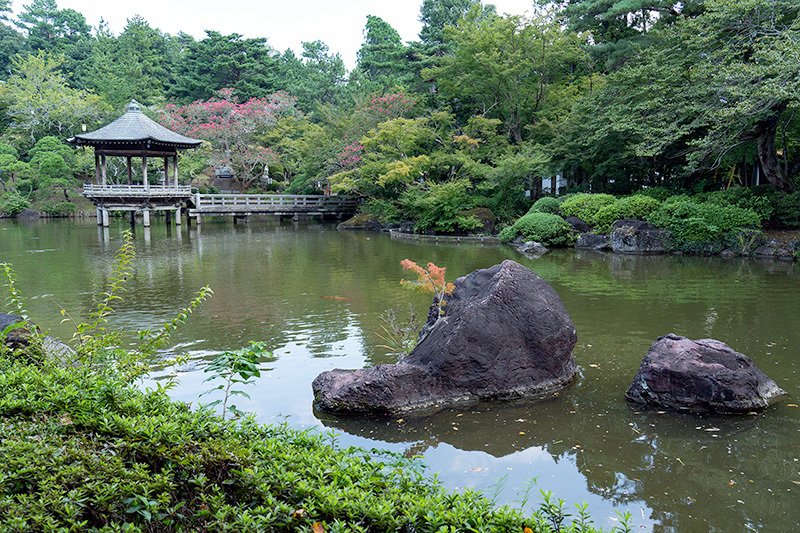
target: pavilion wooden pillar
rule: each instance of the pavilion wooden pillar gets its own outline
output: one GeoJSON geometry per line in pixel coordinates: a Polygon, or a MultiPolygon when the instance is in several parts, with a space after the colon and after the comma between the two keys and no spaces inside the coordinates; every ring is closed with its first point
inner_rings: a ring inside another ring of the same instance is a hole
{"type": "Polygon", "coordinates": [[[99,155],[95,149],[95,180],[97,185],[101,185],[101,178],[100,159],[99,155]]]}
{"type": "Polygon", "coordinates": [[[128,185],[132,185],[132,159],[129,155],[126,158],[127,169],[128,181],[128,185]]]}
{"type": "Polygon", "coordinates": [[[101,153],[101,162],[102,186],[106,186],[107,182],[107,170],[106,157],[105,153],[101,153]]]}

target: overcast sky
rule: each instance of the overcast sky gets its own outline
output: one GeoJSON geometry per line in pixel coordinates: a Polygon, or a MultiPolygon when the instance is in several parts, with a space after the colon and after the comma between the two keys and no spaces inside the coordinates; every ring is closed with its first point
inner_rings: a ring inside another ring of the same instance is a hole
{"type": "MultiPolygon", "coordinates": [[[[367,15],[379,16],[397,30],[404,42],[417,40],[421,25],[418,19],[422,0],[217,0],[56,0],[59,9],[72,8],[85,16],[88,24],[95,28],[102,17],[117,36],[124,28],[128,19],[139,13],[153,27],[172,35],[182,32],[192,35],[197,39],[203,38],[207,29],[214,30],[224,34],[238,33],[248,37],[266,37],[273,48],[282,52],[290,47],[300,56],[302,42],[318,40],[325,42],[333,53],[340,53],[349,70],[355,65],[357,51],[363,40],[363,30],[367,15]]],[[[483,0],[496,5],[498,13],[521,14],[531,9],[532,0],[483,0]]],[[[12,0],[12,6],[16,14],[33,0],[12,0]]]]}

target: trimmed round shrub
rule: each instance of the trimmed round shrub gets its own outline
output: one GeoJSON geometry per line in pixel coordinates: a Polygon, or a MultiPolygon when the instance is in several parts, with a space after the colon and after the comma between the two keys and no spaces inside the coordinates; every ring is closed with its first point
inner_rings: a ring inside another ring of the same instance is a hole
{"type": "Polygon", "coordinates": [[[544,197],[539,199],[533,204],[528,213],[548,213],[553,214],[559,210],[561,204],[560,200],[554,197],[544,197]]]}
{"type": "Polygon", "coordinates": [[[645,220],[646,217],[658,209],[661,204],[659,200],[648,196],[638,195],[623,198],[614,203],[601,208],[596,215],[596,228],[598,232],[606,233],[610,230],[611,226],[616,220],[623,219],[628,219],[645,220]]]}
{"type": "Polygon", "coordinates": [[[513,240],[520,234],[525,241],[534,241],[539,242],[546,246],[567,246],[573,244],[576,238],[569,224],[565,222],[563,218],[557,215],[548,213],[529,213],[520,218],[511,226],[504,229],[500,232],[499,237],[505,243],[513,240]]]}
{"type": "Polygon", "coordinates": [[[560,206],[560,213],[562,217],[567,217],[574,216],[593,226],[597,225],[596,215],[602,208],[617,202],[617,198],[608,194],[603,194],[579,193],[563,201],[560,206]]]}

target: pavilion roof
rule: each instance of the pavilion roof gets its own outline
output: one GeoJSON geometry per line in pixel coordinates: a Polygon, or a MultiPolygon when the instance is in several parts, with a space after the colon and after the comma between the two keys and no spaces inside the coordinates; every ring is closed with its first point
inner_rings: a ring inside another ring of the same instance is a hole
{"type": "Polygon", "coordinates": [[[68,140],[69,143],[81,146],[91,146],[100,147],[112,145],[116,146],[127,145],[145,145],[155,147],[167,147],[175,149],[185,149],[199,146],[203,141],[179,134],[157,123],[142,113],[140,105],[133,99],[128,106],[126,113],[111,123],[95,131],[76,135],[68,140]]]}

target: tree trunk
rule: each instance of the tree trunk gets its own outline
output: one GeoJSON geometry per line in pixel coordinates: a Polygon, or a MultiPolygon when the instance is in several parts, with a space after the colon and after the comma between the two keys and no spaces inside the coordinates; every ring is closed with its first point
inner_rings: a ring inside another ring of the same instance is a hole
{"type": "Polygon", "coordinates": [[[780,164],[775,146],[779,117],[786,105],[782,105],[772,109],[776,112],[770,117],[755,124],[755,129],[742,135],[742,140],[756,140],[757,146],[757,153],[763,174],[767,181],[778,189],[789,193],[796,188],[794,184],[786,174],[784,166],[780,164]]]}
{"type": "Polygon", "coordinates": [[[766,179],[775,187],[786,192],[790,192],[793,187],[779,162],[775,146],[775,139],[777,132],[778,120],[777,116],[763,121],[757,125],[757,131],[759,134],[757,140],[757,151],[766,179]]]}

